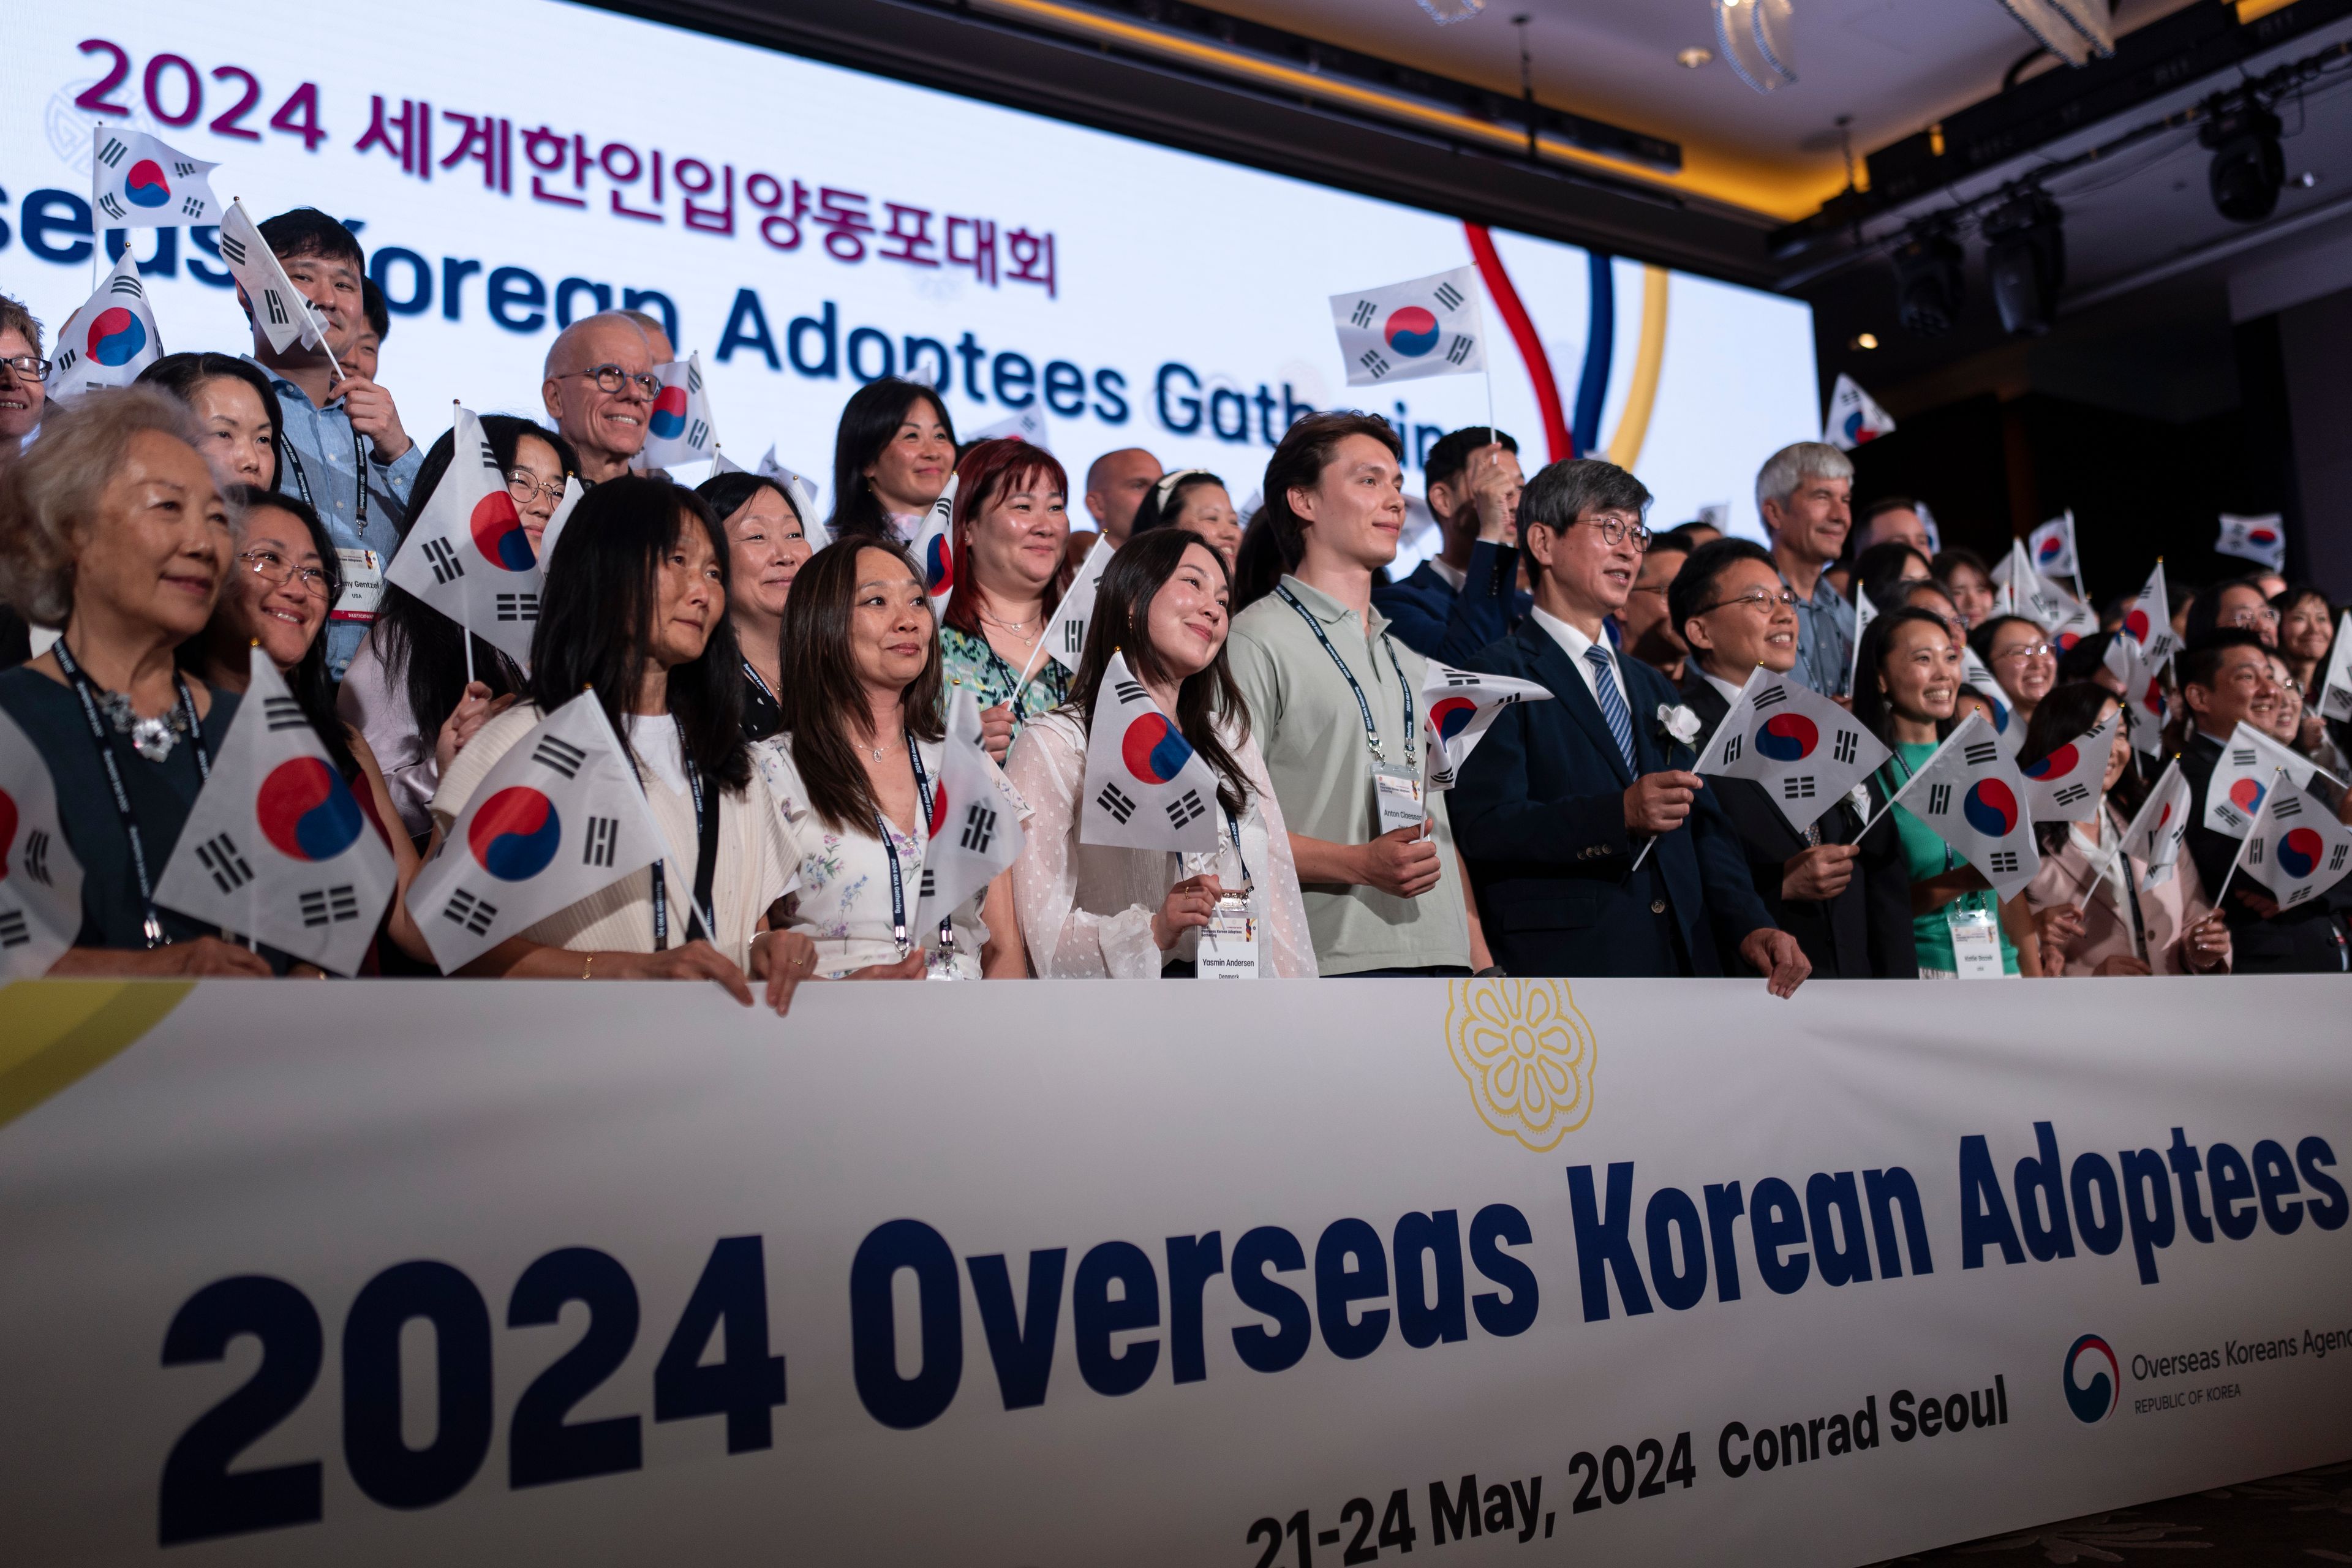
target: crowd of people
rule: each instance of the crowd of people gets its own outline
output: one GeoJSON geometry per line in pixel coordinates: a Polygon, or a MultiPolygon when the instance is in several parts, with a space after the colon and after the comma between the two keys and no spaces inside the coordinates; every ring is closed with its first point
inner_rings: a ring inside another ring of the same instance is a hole
{"type": "Polygon", "coordinates": [[[1971,710],[2021,725],[2023,767],[2118,718],[2126,693],[2104,656],[2128,603],[2061,653],[2054,628],[2000,608],[1986,560],[1935,542],[1913,502],[1884,496],[1856,511],[1852,462],[1817,442],[1770,454],[1755,484],[1767,545],[1694,522],[1654,532],[1642,481],[1598,458],[1525,470],[1513,437],[1491,427],[1448,434],[1420,464],[1440,547],[1408,575],[1391,575],[1407,521],[1402,444],[1378,416],[1314,412],[1284,434],[1244,518],[1225,479],[1129,447],[1097,458],[1076,489],[1050,451],[1009,437],[959,446],[945,401],[927,384],[886,377],[856,391],[839,419],[827,516],[788,482],[730,470],[688,489],[641,461],[660,367],[677,356],[657,321],[619,310],[572,321],[548,352],[539,416],[486,415],[481,428],[534,552],[574,480],[584,490],[549,550],[530,659],[517,660],[397,585],[353,595],[346,579],[391,557],[457,458],[454,431],[420,445],[377,373],[389,324],[350,231],[306,208],[260,229],[325,326],[321,345],[171,354],[127,387],[47,404],[41,324],[0,296],[0,707],[46,763],[83,880],[81,931],[52,974],[284,974],[315,970],[157,904],[153,892],[262,652],[277,669],[399,871],[364,973],[437,973],[407,894],[499,760],[555,709],[586,692],[605,710],[674,853],[495,945],[458,971],[469,976],[698,979],[782,1011],[805,981],[1190,976],[1220,910],[1248,910],[1260,976],[1751,974],[1783,996],[1810,978],[1955,976],[1957,941],[1995,933],[2005,976],[2345,972],[2352,883],[2287,911],[2231,869],[2238,841],[2200,825],[2221,748],[2243,722],[2317,764],[2314,790],[2343,816],[2352,730],[2315,713],[2338,616],[2323,592],[2265,574],[2173,588],[2166,742],[2197,795],[2179,874],[2152,881],[2123,837],[2158,766],[2119,721],[2091,820],[2041,825],[2042,873],[2009,900],[1893,796],[1971,710]],[[1800,830],[1754,782],[1701,774],[1691,738],[1660,721],[1685,707],[1711,732],[1759,668],[1843,703],[1893,754],[1865,785],[1800,830]],[[1116,657],[1214,778],[1214,851],[1111,847],[1083,834],[1087,746],[1116,657]],[[1003,805],[1024,826],[1019,859],[934,930],[910,929],[954,703],[970,692],[1003,805]],[[1445,790],[1432,790],[1431,663],[1538,684],[1553,699],[1505,708],[1445,790]],[[1075,665],[1045,655],[1055,608],[1097,542],[1112,549],[1075,665]],[[953,477],[951,591],[940,610],[909,545],[953,477]]]}

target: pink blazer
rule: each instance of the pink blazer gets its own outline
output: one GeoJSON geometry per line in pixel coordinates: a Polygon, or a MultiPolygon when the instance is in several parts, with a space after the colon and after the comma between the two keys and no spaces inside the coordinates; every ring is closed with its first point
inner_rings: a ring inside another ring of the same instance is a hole
{"type": "MultiPolygon", "coordinates": [[[[2065,948],[2066,975],[2091,975],[2110,954],[2134,955],[2126,911],[2117,909],[2113,884],[2099,872],[2069,831],[2057,851],[2044,856],[2041,871],[2026,889],[2030,906],[2037,910],[2063,901],[2072,904],[2087,883],[2093,889],[2082,910],[2086,933],[2065,948]]],[[[2140,892],[2137,899],[2151,971],[2158,975],[2192,973],[2184,951],[2185,933],[2211,911],[2192,858],[2184,851],[2175,862],[2173,877],[2157,888],[2140,892]]],[[[2136,886],[2145,874],[2146,863],[2133,857],[2128,861],[2136,886]]],[[[2114,822],[2118,833],[2127,824],[2114,822]]]]}

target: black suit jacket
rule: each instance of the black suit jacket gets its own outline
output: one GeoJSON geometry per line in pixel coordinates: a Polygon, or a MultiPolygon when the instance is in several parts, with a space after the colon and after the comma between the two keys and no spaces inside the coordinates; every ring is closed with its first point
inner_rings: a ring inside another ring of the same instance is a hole
{"type": "Polygon", "coordinates": [[[1463,589],[1459,593],[1425,561],[1401,583],[1377,584],[1371,599],[1399,639],[1425,657],[1461,668],[1483,647],[1507,634],[1527,613],[1532,599],[1517,589],[1518,551],[1514,547],[1480,541],[1473,546],[1463,589]]]}
{"type": "MultiPolygon", "coordinates": [[[[2232,971],[2238,973],[2343,973],[2347,965],[2346,910],[2352,908],[2352,881],[2339,881],[2326,896],[2264,920],[2241,894],[2267,897],[2267,889],[2242,874],[2231,879],[2221,908],[2231,934],[2232,971]]],[[[2203,826],[2208,790],[2223,747],[2200,731],[2192,731],[2179,759],[2182,773],[2194,795],[2183,846],[2195,863],[2209,898],[2220,892],[2243,841],[2203,826]]]]}
{"type": "MultiPolygon", "coordinates": [[[[1829,901],[1783,900],[1780,892],[1786,862],[1810,847],[1805,837],[1791,826],[1766,788],[1753,780],[1708,776],[1707,784],[1739,836],[1758,897],[1772,916],[1772,923],[1794,935],[1813,964],[1813,978],[1916,978],[1917,973],[1907,870],[1896,830],[1876,786],[1869,784],[1878,818],[1863,837],[1853,879],[1843,892],[1829,901]]],[[[1680,690],[1684,701],[1701,720],[1703,735],[1713,735],[1730,705],[1693,662],[1680,690]]],[[[1843,800],[1815,824],[1823,843],[1852,844],[1864,820],[1843,800]]]]}
{"type": "MultiPolygon", "coordinates": [[[[1468,668],[1540,682],[1554,700],[1513,705],[1497,716],[1467,762],[1447,804],[1457,843],[1468,863],[1489,948],[1505,970],[1524,975],[1709,975],[1748,972],[1736,952],[1745,936],[1774,922],[1753,889],[1742,845],[1712,789],[1701,790],[1685,824],[1659,839],[1640,871],[1633,868],[1644,843],[1625,829],[1622,795],[1633,782],[1591,692],[1559,645],[1532,618],[1469,660],[1468,668]]],[[[1655,711],[1680,700],[1662,674],[1621,657],[1641,773],[1693,766],[1695,754],[1664,739],[1655,711]]]]}

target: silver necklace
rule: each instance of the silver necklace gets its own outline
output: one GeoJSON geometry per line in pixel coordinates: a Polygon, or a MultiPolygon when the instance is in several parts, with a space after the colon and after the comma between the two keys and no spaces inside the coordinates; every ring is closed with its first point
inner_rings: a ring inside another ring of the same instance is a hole
{"type": "Polygon", "coordinates": [[[1017,636],[1022,635],[1023,629],[1028,626],[1034,617],[1013,621],[1008,621],[982,612],[980,617],[983,622],[1017,636]]]}
{"type": "Polygon", "coordinates": [[[177,703],[162,715],[145,718],[135,713],[128,694],[110,691],[100,694],[98,707],[115,732],[128,736],[135,752],[152,763],[163,763],[189,730],[187,719],[177,703]]]}

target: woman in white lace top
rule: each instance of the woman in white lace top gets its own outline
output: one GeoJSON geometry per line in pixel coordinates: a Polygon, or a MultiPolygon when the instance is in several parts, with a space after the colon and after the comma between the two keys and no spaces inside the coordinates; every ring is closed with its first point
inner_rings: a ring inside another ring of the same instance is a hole
{"type": "Polygon", "coordinates": [[[1223,902],[1228,915],[1245,905],[1255,927],[1256,973],[1266,978],[1315,977],[1316,961],[1281,810],[1224,660],[1229,591],[1225,568],[1217,554],[1191,533],[1169,529],[1135,537],[1113,557],[1102,578],[1070,703],[1032,722],[1012,750],[1007,776],[1031,810],[1023,854],[1013,869],[1014,901],[1032,970],[1045,978],[1155,978],[1192,973],[1201,934],[1223,902]],[[1220,844],[1216,851],[1181,854],[1081,843],[1080,822],[1088,729],[1112,654],[1122,654],[1134,675],[1217,779],[1220,844]]]}

